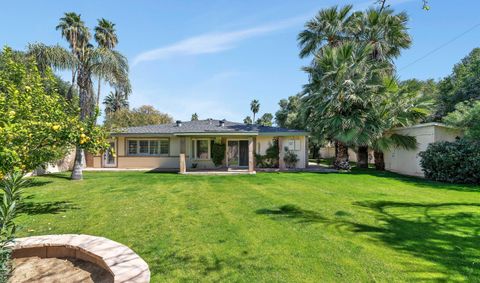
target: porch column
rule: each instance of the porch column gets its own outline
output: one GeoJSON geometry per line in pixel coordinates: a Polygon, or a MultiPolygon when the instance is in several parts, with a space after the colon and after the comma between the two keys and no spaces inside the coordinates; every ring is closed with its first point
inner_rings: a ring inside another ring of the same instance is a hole
{"type": "Polygon", "coordinates": [[[285,170],[286,168],[284,160],[283,161],[284,155],[284,138],[282,137],[278,137],[279,155],[279,169],[281,170],[285,170]]]}
{"type": "Polygon", "coordinates": [[[185,155],[186,154],[182,153],[180,155],[180,169],[179,173],[181,174],[185,174],[186,172],[186,164],[185,155]]]}
{"type": "Polygon", "coordinates": [[[250,174],[255,174],[255,170],[254,153],[254,145],[253,138],[249,138],[248,141],[248,170],[250,174]]]}
{"type": "Polygon", "coordinates": [[[307,136],[305,136],[305,146],[304,144],[305,148],[305,168],[308,168],[309,164],[309,137],[307,136]]]}

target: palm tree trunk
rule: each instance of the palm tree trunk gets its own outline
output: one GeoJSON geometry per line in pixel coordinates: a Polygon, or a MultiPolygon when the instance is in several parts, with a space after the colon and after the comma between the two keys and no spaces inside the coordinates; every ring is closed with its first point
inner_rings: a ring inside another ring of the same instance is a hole
{"type": "Polygon", "coordinates": [[[376,170],[380,170],[383,171],[385,170],[384,153],[381,151],[374,151],[375,166],[376,170]]]}
{"type": "Polygon", "coordinates": [[[96,105],[98,109],[99,106],[100,93],[101,89],[101,78],[99,78],[98,81],[98,89],[97,94],[96,105]]]}
{"type": "Polygon", "coordinates": [[[76,152],[75,157],[74,164],[71,176],[71,180],[82,180],[83,178],[83,167],[84,153],[84,149],[83,149],[78,146],[76,148],[76,152]]]}
{"type": "MultiPolygon", "coordinates": [[[[93,109],[95,104],[94,100],[94,96],[91,79],[88,73],[81,69],[78,73],[77,82],[79,89],[79,91],[80,121],[85,121],[92,117],[94,112],[93,109]]],[[[85,158],[85,154],[84,149],[77,146],[76,150],[74,166],[71,176],[71,180],[83,180],[83,166],[85,158]]]]}
{"type": "Polygon", "coordinates": [[[368,168],[368,146],[359,146],[357,152],[357,168],[368,168]]]}
{"type": "Polygon", "coordinates": [[[334,167],[335,169],[344,170],[349,170],[351,169],[349,164],[348,153],[348,147],[343,143],[339,141],[335,141],[336,147],[336,154],[334,163],[334,167]]]}

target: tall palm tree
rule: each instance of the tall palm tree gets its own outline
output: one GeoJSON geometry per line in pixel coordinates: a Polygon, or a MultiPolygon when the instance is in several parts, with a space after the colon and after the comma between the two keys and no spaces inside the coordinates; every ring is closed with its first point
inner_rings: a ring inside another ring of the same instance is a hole
{"type": "MultiPolygon", "coordinates": [[[[89,33],[84,23],[81,19],[80,15],[73,12],[67,12],[60,20],[59,24],[56,26],[56,30],[60,30],[62,37],[66,39],[69,42],[72,54],[75,55],[78,50],[85,41],[86,39],[88,42],[89,33]]],[[[73,95],[73,89],[75,86],[76,70],[72,68],[72,82],[69,90],[67,96],[68,99],[71,100],[73,95]]]]}
{"type": "Polygon", "coordinates": [[[310,77],[310,82],[304,86],[304,93],[302,100],[304,115],[311,131],[319,135],[335,141],[336,151],[335,167],[339,169],[349,169],[348,158],[348,146],[352,144],[359,139],[356,132],[369,118],[368,111],[375,100],[371,93],[377,92],[383,81],[382,77],[388,64],[374,62],[371,56],[373,46],[369,44],[364,44],[353,42],[344,42],[337,46],[324,46],[321,55],[315,55],[313,67],[304,68],[310,77]]]}
{"type": "Polygon", "coordinates": [[[108,115],[112,113],[116,112],[122,109],[126,109],[130,106],[129,105],[126,95],[117,90],[113,91],[115,92],[112,91],[106,96],[103,102],[105,106],[105,113],[108,115]]]}
{"type": "MultiPolygon", "coordinates": [[[[70,44],[71,52],[59,46],[47,46],[43,44],[29,44],[29,54],[33,55],[40,64],[47,64],[56,69],[72,70],[72,74],[76,74],[76,82],[79,92],[80,121],[88,122],[94,120],[95,116],[95,97],[93,89],[92,76],[100,77],[111,84],[114,87],[126,93],[130,93],[130,83],[128,77],[128,63],[125,57],[116,51],[101,47],[95,47],[88,41],[91,37],[87,28],[81,26],[77,28],[82,32],[68,38],[70,44]]],[[[75,180],[79,180],[83,178],[82,169],[83,169],[84,149],[77,145],[74,167],[71,178],[75,180]]],[[[70,15],[73,13],[68,13],[59,21],[63,27],[64,18],[73,17],[81,22],[80,15],[70,15]]],[[[62,35],[64,30],[62,27],[62,35]]]]}
{"type": "Polygon", "coordinates": [[[250,104],[250,108],[253,114],[253,121],[255,121],[255,115],[259,112],[260,108],[260,104],[258,100],[254,99],[255,100],[252,100],[250,104]]]}
{"type": "MultiPolygon", "coordinates": [[[[371,45],[371,56],[373,60],[380,62],[388,62],[391,68],[384,68],[385,75],[392,75],[394,71],[393,64],[393,59],[397,57],[402,49],[407,48],[411,45],[411,40],[407,32],[406,22],[409,20],[405,13],[394,14],[393,10],[387,9],[371,9],[364,12],[356,12],[352,13],[352,7],[348,5],[342,8],[335,7],[327,9],[321,10],[314,19],[311,20],[305,25],[306,29],[298,35],[298,40],[301,48],[300,55],[302,58],[313,54],[317,56],[322,56],[323,49],[327,46],[336,46],[347,41],[354,41],[360,43],[367,43],[371,45]]],[[[359,161],[357,165],[360,167],[368,167],[368,145],[364,144],[351,144],[357,147],[359,161]]],[[[314,69],[315,59],[310,66],[314,69]]]]}
{"type": "MultiPolygon", "coordinates": [[[[94,37],[99,47],[110,49],[114,49],[118,43],[118,38],[116,33],[115,24],[103,18],[98,20],[98,24],[94,29],[95,33],[94,37]]],[[[98,87],[96,103],[97,101],[97,108],[99,105],[101,85],[101,77],[98,77],[98,87]]]]}

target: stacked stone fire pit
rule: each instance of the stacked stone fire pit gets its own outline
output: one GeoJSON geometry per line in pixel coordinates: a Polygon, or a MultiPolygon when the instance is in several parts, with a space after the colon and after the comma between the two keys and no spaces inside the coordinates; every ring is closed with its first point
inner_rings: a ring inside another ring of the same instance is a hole
{"type": "MultiPolygon", "coordinates": [[[[36,236],[16,239],[13,248],[12,259],[19,259],[35,257],[40,259],[58,258],[64,258],[83,261],[93,264],[105,270],[110,278],[104,282],[134,282],[143,283],[150,282],[150,272],[147,263],[141,258],[131,249],[117,242],[102,237],[74,234],[65,234],[63,235],[54,235],[36,236]]],[[[56,271],[54,269],[48,272],[51,273],[56,271]]]]}

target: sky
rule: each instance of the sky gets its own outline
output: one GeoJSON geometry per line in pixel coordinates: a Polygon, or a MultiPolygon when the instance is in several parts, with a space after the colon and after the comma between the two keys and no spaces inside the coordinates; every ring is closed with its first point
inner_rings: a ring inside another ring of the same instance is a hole
{"type": "MultiPolygon", "coordinates": [[[[211,118],[241,121],[250,113],[249,104],[252,99],[258,99],[261,105],[259,114],[277,112],[279,100],[298,93],[308,77],[300,70],[309,61],[298,57],[299,50],[296,39],[305,22],[311,18],[321,9],[336,5],[352,4],[359,10],[375,5],[375,0],[344,1],[316,0],[191,0],[149,1],[145,0],[127,1],[120,0],[106,1],[81,0],[61,1],[32,1],[18,0],[2,2],[2,15],[0,19],[0,45],[7,45],[15,49],[24,50],[29,43],[38,42],[68,46],[55,28],[64,12],[79,12],[88,26],[93,29],[100,17],[115,22],[119,39],[117,49],[128,58],[130,65],[130,78],[133,90],[129,100],[132,108],[149,104],[179,120],[188,120],[195,111],[201,119],[211,118]]],[[[390,0],[391,7],[397,11],[406,11],[410,17],[408,25],[413,44],[411,48],[402,52],[396,63],[400,79],[439,79],[449,74],[453,66],[474,48],[480,46],[480,0],[463,0],[449,1],[429,0],[430,11],[423,11],[421,0],[390,0]]],[[[109,91],[105,85],[102,97],[109,91]]],[[[68,72],[62,74],[69,80],[68,72]]]]}

